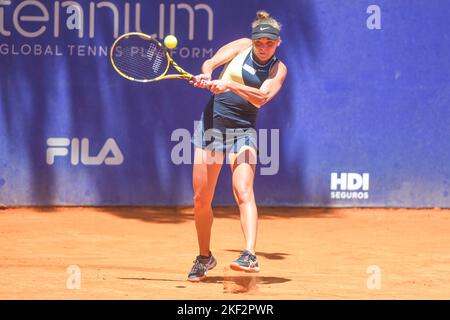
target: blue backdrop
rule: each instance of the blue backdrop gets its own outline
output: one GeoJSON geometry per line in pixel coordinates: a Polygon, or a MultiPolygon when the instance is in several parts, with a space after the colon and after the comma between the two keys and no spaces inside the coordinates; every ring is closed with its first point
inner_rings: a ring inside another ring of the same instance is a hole
{"type": "MultiPolygon", "coordinates": [[[[272,163],[259,163],[255,184],[258,205],[283,206],[345,206],[450,207],[449,189],[450,179],[450,2],[446,0],[375,0],[331,0],[162,1],[11,1],[0,2],[0,205],[192,205],[191,164],[175,164],[171,155],[178,142],[171,139],[172,132],[192,132],[209,96],[209,92],[191,87],[181,80],[171,80],[150,84],[133,83],[122,78],[113,70],[106,53],[117,35],[138,29],[161,38],[173,32],[179,38],[179,47],[172,55],[180,65],[192,73],[199,72],[201,64],[222,45],[234,39],[249,36],[251,23],[257,10],[263,8],[272,13],[283,24],[282,43],[277,54],[289,68],[288,77],[278,96],[260,110],[257,127],[269,130],[269,137],[276,139],[279,130],[279,154],[276,148],[271,148],[272,163]],[[264,175],[260,169],[271,167],[272,175],[264,175]]],[[[233,204],[230,169],[224,166],[217,186],[214,205],[233,204]]]]}

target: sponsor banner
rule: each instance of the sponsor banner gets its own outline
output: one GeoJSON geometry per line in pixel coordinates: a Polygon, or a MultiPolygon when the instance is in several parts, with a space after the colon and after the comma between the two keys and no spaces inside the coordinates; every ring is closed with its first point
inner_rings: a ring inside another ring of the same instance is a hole
{"type": "Polygon", "coordinates": [[[343,200],[350,199],[365,200],[369,199],[369,180],[370,176],[369,173],[357,174],[359,173],[331,173],[331,199],[343,200]]]}
{"type": "MultiPolygon", "coordinates": [[[[0,205],[192,205],[192,168],[194,157],[193,134],[211,93],[193,87],[183,80],[166,80],[150,84],[134,83],[123,78],[114,71],[109,60],[109,51],[114,40],[125,32],[137,31],[147,33],[160,40],[171,33],[177,36],[179,46],[169,52],[185,71],[195,74],[200,72],[202,63],[227,42],[250,36],[252,22],[259,8],[267,10],[283,24],[277,56],[286,64],[288,71],[286,82],[276,97],[258,111],[257,128],[253,134],[259,150],[255,180],[255,192],[258,205],[279,206],[353,206],[450,207],[450,141],[448,137],[448,120],[450,116],[450,23],[450,2],[413,0],[384,1],[289,1],[232,0],[190,1],[128,1],[0,0],[0,205]]],[[[213,205],[234,205],[229,162],[225,163],[216,189],[213,205]]],[[[253,75],[257,70],[247,65],[245,71],[253,75]]],[[[213,74],[216,79],[220,73],[220,69],[213,74]]]]}

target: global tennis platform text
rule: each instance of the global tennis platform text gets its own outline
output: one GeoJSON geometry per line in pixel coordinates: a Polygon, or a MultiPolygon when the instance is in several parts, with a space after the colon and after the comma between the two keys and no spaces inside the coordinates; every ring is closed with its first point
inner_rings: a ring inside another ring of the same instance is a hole
{"type": "MultiPolygon", "coordinates": [[[[80,45],[70,44],[66,45],[34,44],[12,44],[2,43],[0,46],[0,55],[5,56],[65,56],[88,57],[108,57],[110,48],[111,47],[99,45],[80,45]]],[[[171,50],[171,57],[186,59],[190,58],[195,59],[207,59],[212,57],[214,52],[212,48],[186,47],[182,47],[171,50]]]]}

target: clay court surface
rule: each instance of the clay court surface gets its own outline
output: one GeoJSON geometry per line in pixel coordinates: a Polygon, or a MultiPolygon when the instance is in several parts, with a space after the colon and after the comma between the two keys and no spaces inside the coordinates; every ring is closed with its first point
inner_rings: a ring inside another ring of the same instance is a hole
{"type": "Polygon", "coordinates": [[[190,283],[185,280],[197,252],[197,244],[192,208],[13,208],[0,210],[0,299],[284,299],[450,299],[450,210],[360,209],[327,209],[259,208],[260,217],[257,253],[262,271],[255,275],[229,270],[228,264],[236,258],[244,243],[236,208],[215,208],[212,243],[212,250],[218,261],[217,267],[208,273],[208,278],[202,283],[190,283]],[[81,289],[68,289],[66,283],[69,276],[67,268],[73,264],[80,268],[81,289]],[[381,289],[369,289],[367,283],[371,274],[367,273],[369,266],[378,266],[380,273],[381,289]]]}

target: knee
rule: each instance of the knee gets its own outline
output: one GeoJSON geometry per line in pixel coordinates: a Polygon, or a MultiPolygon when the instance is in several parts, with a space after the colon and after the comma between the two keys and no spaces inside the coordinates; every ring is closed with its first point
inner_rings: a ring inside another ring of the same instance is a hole
{"type": "Polygon", "coordinates": [[[236,197],[236,202],[237,200],[238,205],[243,204],[251,203],[254,199],[254,194],[253,189],[251,186],[247,186],[243,185],[245,186],[239,186],[234,188],[235,193],[236,197]]]}
{"type": "Polygon", "coordinates": [[[212,198],[209,194],[200,192],[196,192],[193,197],[194,207],[200,209],[208,208],[211,206],[212,198]]]}

